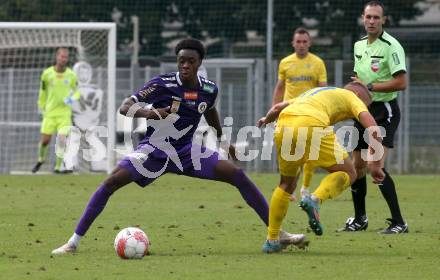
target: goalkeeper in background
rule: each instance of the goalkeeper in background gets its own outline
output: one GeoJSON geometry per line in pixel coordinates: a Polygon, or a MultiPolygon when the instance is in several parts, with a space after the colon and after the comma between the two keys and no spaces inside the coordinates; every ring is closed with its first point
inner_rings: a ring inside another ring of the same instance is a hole
{"type": "Polygon", "coordinates": [[[69,55],[69,49],[62,47],[57,49],[56,54],[56,64],[45,69],[41,76],[40,88],[38,102],[38,107],[39,111],[42,116],[42,122],[40,131],[41,135],[38,150],[38,160],[36,164],[32,169],[32,173],[36,173],[45,161],[50,141],[53,134],[57,132],[56,155],[56,163],[54,169],[54,173],[69,173],[73,171],[69,170],[61,170],[66,142],[66,139],[72,124],[72,110],[71,106],[74,100],[78,100],[80,96],[77,86],[77,77],[75,73],[71,68],[67,67],[69,55]]]}

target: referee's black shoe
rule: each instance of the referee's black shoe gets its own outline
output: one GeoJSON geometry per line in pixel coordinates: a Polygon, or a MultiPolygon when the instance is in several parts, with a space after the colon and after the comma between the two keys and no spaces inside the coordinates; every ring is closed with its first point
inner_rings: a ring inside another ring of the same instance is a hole
{"type": "Polygon", "coordinates": [[[368,227],[368,219],[366,215],[365,215],[358,219],[353,217],[350,217],[348,218],[344,227],[337,230],[337,232],[346,232],[365,231],[368,227]]]}
{"type": "Polygon", "coordinates": [[[389,222],[389,226],[381,231],[377,232],[380,234],[394,234],[407,233],[409,232],[408,227],[409,226],[405,223],[398,223],[394,220],[390,218],[386,220],[389,222]]]}

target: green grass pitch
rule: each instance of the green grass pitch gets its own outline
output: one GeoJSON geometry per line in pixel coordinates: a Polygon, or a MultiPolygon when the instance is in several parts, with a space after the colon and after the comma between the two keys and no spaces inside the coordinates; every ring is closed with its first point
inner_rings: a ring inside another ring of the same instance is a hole
{"type": "MultiPolygon", "coordinates": [[[[283,227],[290,232],[306,233],[311,243],[308,251],[289,249],[280,254],[264,255],[260,250],[265,239],[266,229],[251,208],[246,205],[235,188],[226,184],[171,175],[164,176],[144,189],[132,184],[114,194],[101,215],[95,222],[82,242],[76,255],[51,257],[51,250],[63,244],[70,236],[91,194],[105,177],[93,175],[43,176],[5,176],[0,176],[0,279],[286,279],[439,279],[440,265],[440,218],[438,214],[440,197],[439,184],[440,176],[395,176],[402,211],[409,225],[410,234],[396,236],[383,236],[375,233],[385,226],[384,219],[389,217],[389,211],[376,185],[369,184],[367,198],[367,209],[370,223],[367,231],[359,233],[335,233],[336,229],[341,226],[352,212],[351,192],[346,191],[341,196],[322,205],[321,218],[324,225],[324,236],[318,237],[308,230],[306,215],[292,202],[283,227]],[[119,229],[138,224],[147,234],[152,242],[151,255],[141,260],[122,260],[114,253],[113,242],[119,229]]],[[[250,174],[268,200],[278,180],[277,174],[250,174]]],[[[314,180],[315,186],[319,179],[318,175],[314,180]]]]}

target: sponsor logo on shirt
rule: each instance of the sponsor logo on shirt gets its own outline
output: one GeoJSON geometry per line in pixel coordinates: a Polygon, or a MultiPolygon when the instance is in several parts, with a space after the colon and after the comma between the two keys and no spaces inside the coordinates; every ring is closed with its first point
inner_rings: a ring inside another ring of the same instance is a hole
{"type": "Polygon", "coordinates": [[[374,72],[378,72],[379,70],[379,62],[381,62],[377,59],[372,59],[371,62],[371,70],[374,72]]]}
{"type": "Polygon", "coordinates": [[[191,100],[187,100],[186,99],[185,104],[190,107],[195,107],[196,105],[196,101],[191,100]]]}
{"type": "Polygon", "coordinates": [[[197,100],[198,96],[198,93],[196,92],[184,92],[184,99],[189,100],[197,100]]]}
{"type": "Polygon", "coordinates": [[[296,82],[307,81],[311,81],[312,79],[312,77],[310,76],[292,76],[294,77],[290,77],[289,80],[291,82],[296,82]]]}
{"type": "Polygon", "coordinates": [[[155,90],[156,90],[157,84],[154,84],[140,91],[139,94],[141,97],[145,98],[151,93],[155,90]]]}
{"type": "Polygon", "coordinates": [[[176,87],[179,85],[172,83],[167,83],[164,85],[168,88],[172,87],[176,87]]]}
{"type": "Polygon", "coordinates": [[[214,92],[214,87],[210,85],[206,84],[203,85],[203,90],[207,92],[212,93],[214,92]]]}

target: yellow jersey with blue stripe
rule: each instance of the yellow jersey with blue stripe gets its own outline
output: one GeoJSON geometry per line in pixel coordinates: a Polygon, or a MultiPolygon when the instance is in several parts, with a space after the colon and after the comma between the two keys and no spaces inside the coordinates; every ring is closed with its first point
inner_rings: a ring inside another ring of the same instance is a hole
{"type": "Polygon", "coordinates": [[[307,91],[298,97],[293,99],[289,100],[289,104],[280,114],[279,118],[281,118],[289,115],[302,116],[310,116],[320,121],[323,126],[329,126],[341,121],[354,118],[359,121],[359,114],[362,112],[368,112],[366,105],[351,91],[345,89],[334,87],[319,87],[307,91]]]}

